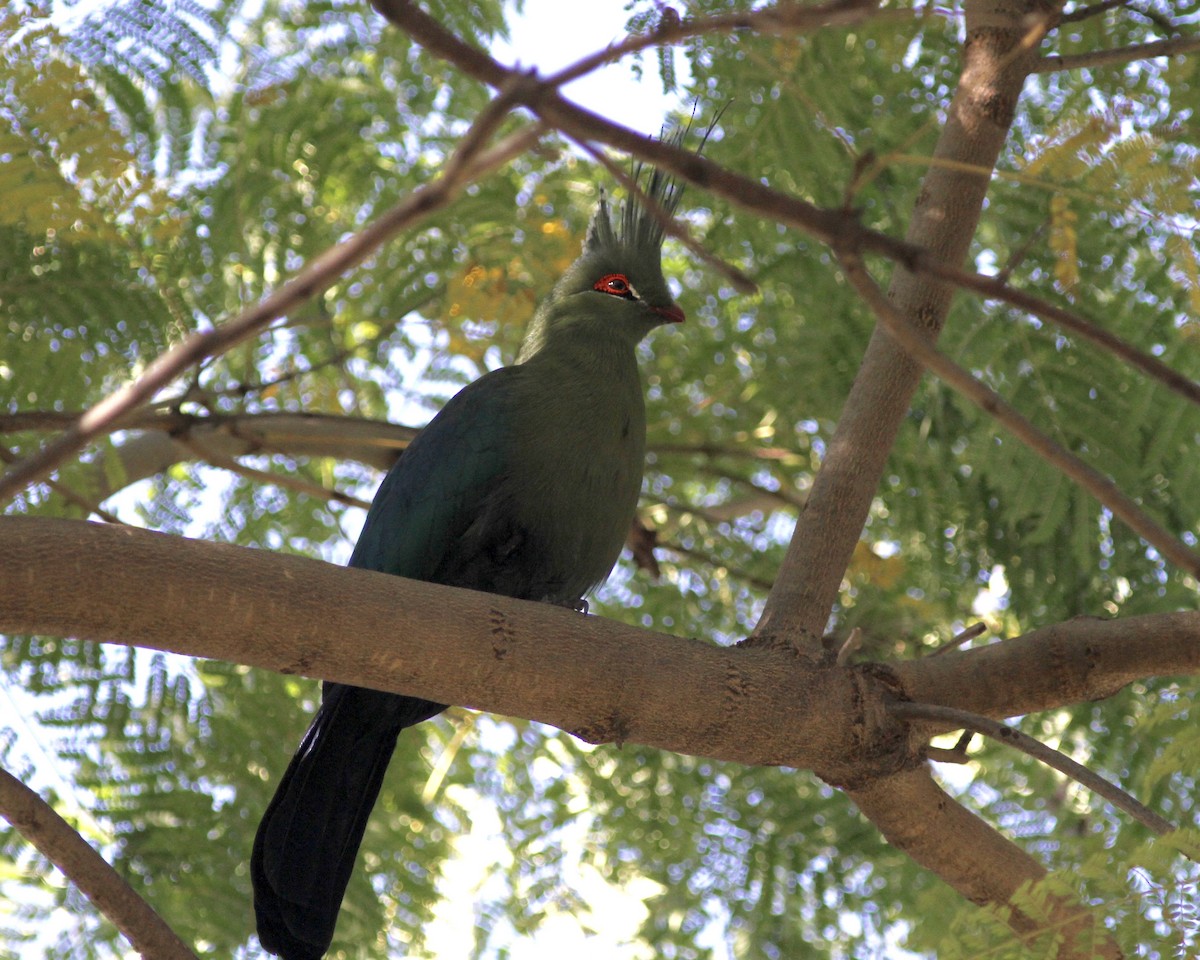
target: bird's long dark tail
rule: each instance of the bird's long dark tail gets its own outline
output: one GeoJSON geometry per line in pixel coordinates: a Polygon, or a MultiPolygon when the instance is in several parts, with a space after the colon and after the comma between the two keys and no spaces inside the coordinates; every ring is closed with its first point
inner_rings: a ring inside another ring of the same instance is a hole
{"type": "Polygon", "coordinates": [[[443,705],[350,686],[327,683],[321,707],[287,769],[258,828],[250,862],[259,940],[265,949],[288,960],[318,960],[328,948],[367,821],[377,797],[400,730],[441,712],[443,705]]]}

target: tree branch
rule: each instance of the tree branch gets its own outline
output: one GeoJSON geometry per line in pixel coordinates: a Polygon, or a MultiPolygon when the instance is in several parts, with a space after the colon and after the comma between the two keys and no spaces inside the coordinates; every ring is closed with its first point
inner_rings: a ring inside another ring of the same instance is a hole
{"type": "Polygon", "coordinates": [[[1063,15],[1061,19],[1061,23],[1079,22],[1102,14],[1112,9],[1120,7],[1126,7],[1130,5],[1131,0],[1103,0],[1098,3],[1090,6],[1077,8],[1063,15]]]}
{"type": "Polygon", "coordinates": [[[137,951],[150,960],[197,960],[196,956],[165,922],[93,848],[61,817],[32,790],[4,770],[0,769],[0,814],[66,876],[120,931],[137,951]]]}
{"type": "MultiPolygon", "coordinates": [[[[1156,672],[1148,653],[1133,660],[1127,636],[1104,630],[1107,621],[1072,621],[1102,630],[1087,643],[1073,633],[1070,645],[1014,641],[903,664],[844,667],[800,656],[792,649],[720,648],[695,640],[666,636],[556,607],[325,564],[320,561],[78,521],[14,517],[0,519],[0,630],[126,643],[378,688],[546,722],[593,742],[629,740],[662,749],[749,764],[780,764],[812,770],[828,782],[842,785],[893,842],[976,902],[1004,902],[1020,884],[1040,876],[1038,864],[922,780],[922,739],[911,735],[886,712],[897,693],[935,703],[938,692],[996,697],[1017,687],[1008,657],[990,661],[990,674],[975,661],[1011,644],[1047,694],[1060,689],[1059,703],[1070,700],[1082,687],[1058,682],[1065,676],[1084,675],[1090,696],[1119,689],[1136,661],[1144,674],[1156,672]],[[952,828],[949,833],[930,831],[931,822],[952,828]],[[919,807],[940,797],[936,811],[919,807]]],[[[1163,669],[1200,673],[1200,612],[1152,619],[1191,633],[1187,651],[1165,660],[1163,669]]]]}
{"type": "Polygon", "coordinates": [[[946,880],[962,895],[974,903],[1009,904],[1012,912],[1007,921],[1026,940],[1047,929],[1059,934],[1056,956],[1065,960],[1118,960],[1123,954],[1114,944],[1094,935],[1095,918],[1089,910],[1081,909],[1078,903],[1051,894],[1045,899],[1044,915],[1036,918],[1010,904],[1019,890],[1046,877],[1044,867],[944,792],[932,779],[927,764],[848,789],[848,794],[866,816],[882,830],[889,843],[946,880]]]}
{"type": "Polygon", "coordinates": [[[827,26],[847,26],[882,17],[911,19],[911,14],[904,11],[883,11],[878,0],[833,0],[825,4],[810,6],[793,3],[778,3],[755,10],[682,20],[664,15],[656,28],[643,34],[632,35],[605,48],[552,75],[547,81],[557,87],[561,87],[605,65],[650,47],[674,45],[691,38],[744,30],[767,34],[795,35],[827,26]]]}
{"type": "MultiPolygon", "coordinates": [[[[279,289],[232,320],[212,330],[194,334],[156,359],[139,378],[90,409],[53,441],[0,476],[0,503],[6,502],[26,486],[44,479],[54,468],[94,438],[118,428],[127,417],[190,366],[233,347],[333,283],[345,271],[363,261],[392,236],[448,205],[465,186],[528,149],[543,134],[540,124],[527,127],[485,151],[486,141],[510,108],[513,99],[503,92],[477,119],[433,182],[420,188],[364,230],[324,253],[279,289]]],[[[520,89],[520,76],[513,76],[504,85],[514,91],[520,89]]]]}
{"type": "Polygon", "coordinates": [[[1200,36],[1174,38],[1160,41],[1072,55],[1048,55],[1039,60],[1032,70],[1036,73],[1046,73],[1105,66],[1120,65],[1134,61],[1185,54],[1200,50],[1200,36]]]}
{"type": "Polygon", "coordinates": [[[1017,716],[1107,698],[1131,682],[1150,676],[1197,675],[1200,671],[1200,612],[1189,611],[1109,620],[1084,616],[1038,629],[1024,635],[965,650],[953,650],[931,657],[888,664],[888,669],[907,699],[965,710],[993,718],[1017,716]]]}
{"type": "MultiPolygon", "coordinates": [[[[618,125],[567,100],[548,82],[528,82],[522,102],[544,120],[577,140],[594,140],[618,148],[761,217],[797,228],[836,248],[875,253],[900,263],[908,273],[932,278],[1011,305],[1071,331],[1112,352],[1195,404],[1200,404],[1200,385],[1079,315],[1032,294],[1011,287],[998,278],[961,269],[962,259],[952,260],[920,242],[912,231],[905,241],[861,227],[852,211],[826,209],[777,191],[752,178],[730,171],[697,154],[618,125]]],[[[974,184],[973,193],[986,186],[987,172],[993,170],[999,151],[992,137],[974,144],[964,135],[995,127],[995,110],[1013,110],[1020,88],[1012,80],[1018,64],[1005,61],[1005,55],[973,58],[988,61],[982,69],[973,69],[967,86],[961,84],[950,114],[955,133],[944,132],[931,164],[947,168],[940,173],[930,170],[926,184],[949,183],[952,197],[955,184],[974,184]]],[[[480,49],[462,41],[409,0],[371,0],[378,11],[428,49],[451,62],[473,78],[501,89],[514,74],[480,49]]],[[[1041,6],[1033,0],[1005,0],[1007,6],[1041,6]]],[[[1028,33],[1018,25],[1012,43],[1019,43],[1028,33]]],[[[1027,66],[1036,63],[1030,54],[1020,61],[1027,66]]],[[[1058,0],[1046,0],[1053,9],[1062,5],[1058,0]]],[[[971,49],[978,51],[982,44],[976,39],[971,49]]]]}
{"type": "MultiPolygon", "coordinates": [[[[317,560],[92,523],[27,517],[0,517],[0,633],[37,633],[143,646],[386,690],[549,723],[591,742],[634,742],[748,764],[785,765],[823,771],[835,780],[861,758],[865,734],[851,671],[773,651],[744,651],[643,630],[563,608],[332,565],[317,560]]],[[[881,690],[874,715],[885,717],[881,690]]]]}
{"type": "Polygon", "coordinates": [[[1014,728],[997,721],[972,713],[942,706],[908,702],[898,702],[889,706],[889,712],[895,717],[906,720],[930,720],[982,734],[1013,747],[1056,769],[1128,813],[1136,820],[1160,835],[1176,830],[1176,826],[1143,805],[1128,793],[1064,754],[1014,728]]]}
{"type": "Polygon", "coordinates": [[[1032,451],[1094,497],[1171,563],[1200,577],[1200,556],[1156,522],[1108,477],[1058,444],[1035,426],[999,395],[936,349],[923,333],[895,309],[867,272],[861,260],[854,254],[843,254],[840,260],[847,277],[871,309],[879,322],[908,354],[997,421],[1032,451]]]}
{"type": "Polygon", "coordinates": [[[310,482],[298,476],[261,470],[243,465],[235,459],[207,449],[201,444],[193,440],[183,440],[182,443],[195,454],[197,458],[215,467],[228,471],[259,483],[275,485],[304,495],[363,509],[369,509],[371,503],[354,496],[310,482]]]}
{"type": "MultiPolygon", "coordinates": [[[[106,522],[118,524],[125,522],[99,505],[99,501],[90,499],[77,492],[71,486],[56,480],[51,480],[48,484],[51,490],[68,502],[84,510],[86,515],[94,514],[106,522]]],[[[19,463],[21,458],[5,446],[0,445],[0,460],[7,464],[19,463]]]]}
{"type": "MultiPolygon", "coordinates": [[[[760,636],[804,637],[809,644],[818,644],[878,487],[886,463],[921,376],[922,369],[877,325],[798,523],[777,580],[755,631],[760,636]]],[[[1032,55],[1016,55],[1032,28],[1026,22],[1035,7],[1016,1],[997,5],[966,4],[967,36],[974,38],[964,49],[964,67],[934,154],[935,163],[925,176],[905,243],[923,251],[923,261],[957,268],[964,260],[977,224],[993,168],[1006,139],[1032,55]]],[[[918,319],[925,334],[936,340],[949,309],[954,287],[916,274],[911,267],[895,271],[889,293],[898,313],[918,319]]],[[[834,238],[834,250],[845,249],[844,243],[857,244],[862,238],[834,238]]]]}

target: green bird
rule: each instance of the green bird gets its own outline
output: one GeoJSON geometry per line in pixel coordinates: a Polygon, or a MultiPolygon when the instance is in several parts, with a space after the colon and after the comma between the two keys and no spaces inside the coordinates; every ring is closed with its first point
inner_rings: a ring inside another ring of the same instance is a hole
{"type": "MultiPolygon", "coordinates": [[[[538,307],[515,364],[489,372],[454,396],[399,458],[379,488],[349,564],[356,567],[524,599],[581,607],[584,595],[608,577],[630,530],[642,482],[645,438],[644,397],[634,350],[656,326],[686,319],[670,293],[661,268],[662,214],[674,212],[682,189],[656,170],[642,188],[659,213],[631,195],[615,224],[603,195],[589,227],[581,254],[538,307]]],[[[316,960],[327,951],[364,831],[400,731],[444,710],[443,704],[336,683],[325,683],[322,703],[258,828],[251,861],[258,934],[263,948],[288,960],[316,960]]]]}

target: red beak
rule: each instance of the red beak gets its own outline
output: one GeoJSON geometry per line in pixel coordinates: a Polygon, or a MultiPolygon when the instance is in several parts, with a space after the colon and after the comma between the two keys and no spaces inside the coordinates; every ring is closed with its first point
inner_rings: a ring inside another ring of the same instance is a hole
{"type": "Polygon", "coordinates": [[[686,317],[681,308],[676,304],[673,303],[665,307],[653,307],[654,312],[665,318],[669,323],[681,323],[685,321],[686,317]]]}

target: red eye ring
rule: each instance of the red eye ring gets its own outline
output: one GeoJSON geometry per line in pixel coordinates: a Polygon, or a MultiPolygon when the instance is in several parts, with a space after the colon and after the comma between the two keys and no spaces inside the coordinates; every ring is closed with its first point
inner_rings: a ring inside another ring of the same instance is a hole
{"type": "Polygon", "coordinates": [[[607,274],[594,283],[594,290],[627,299],[636,299],[636,294],[626,276],[622,274],[607,274]]]}

